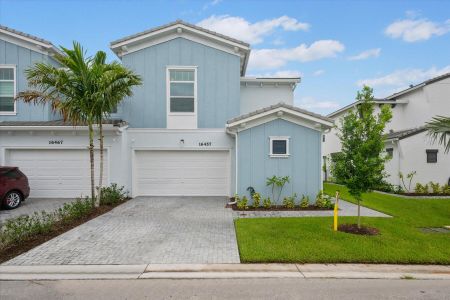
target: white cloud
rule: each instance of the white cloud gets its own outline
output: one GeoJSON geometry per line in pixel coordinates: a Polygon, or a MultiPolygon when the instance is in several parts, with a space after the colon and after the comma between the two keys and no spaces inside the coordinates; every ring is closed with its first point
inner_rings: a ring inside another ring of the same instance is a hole
{"type": "Polygon", "coordinates": [[[450,30],[450,19],[443,23],[439,23],[433,22],[425,18],[420,19],[408,18],[410,19],[399,20],[394,22],[388,26],[385,30],[385,34],[390,37],[396,39],[402,38],[401,39],[407,42],[415,42],[429,39],[433,36],[439,36],[448,33],[450,30]]]}
{"type": "Polygon", "coordinates": [[[450,72],[450,65],[440,68],[432,67],[428,69],[406,69],[398,70],[386,75],[378,77],[359,80],[357,83],[358,86],[368,85],[369,86],[378,88],[378,94],[381,91],[384,96],[402,90],[406,88],[411,84],[417,84],[424,81],[438,76],[446,73],[450,72]]]}
{"type": "Polygon", "coordinates": [[[263,73],[253,74],[247,75],[250,77],[258,77],[275,78],[279,77],[284,78],[291,78],[302,77],[303,75],[302,73],[296,70],[279,70],[279,71],[267,73],[263,73]]]}
{"type": "Polygon", "coordinates": [[[345,47],[343,44],[335,40],[320,40],[313,43],[309,46],[305,44],[302,44],[294,48],[274,49],[257,49],[252,51],[250,55],[249,68],[252,69],[272,69],[281,67],[290,61],[305,62],[319,60],[325,58],[335,57],[340,52],[344,51],[345,47]]]}
{"type": "Polygon", "coordinates": [[[276,46],[279,46],[285,44],[285,41],[281,38],[276,38],[276,39],[272,41],[272,44],[276,46]]]}
{"type": "Polygon", "coordinates": [[[348,57],[348,60],[362,60],[367,59],[371,57],[377,57],[379,56],[381,52],[381,48],[374,48],[376,49],[372,49],[366,50],[354,56],[352,56],[348,57]]]}
{"type": "Polygon", "coordinates": [[[322,75],[326,72],[325,71],[320,69],[321,70],[317,70],[313,72],[313,76],[317,77],[322,75]]]}
{"type": "Polygon", "coordinates": [[[314,97],[308,96],[304,96],[306,97],[303,97],[298,100],[296,99],[295,101],[298,106],[307,110],[315,111],[321,113],[326,113],[335,110],[340,107],[339,103],[335,101],[329,100],[318,100],[314,97]]]}
{"type": "Polygon", "coordinates": [[[274,29],[279,28],[288,31],[298,31],[300,30],[307,31],[311,26],[307,23],[299,22],[297,19],[286,16],[282,16],[277,18],[263,20],[258,22],[252,23],[241,17],[237,17],[226,15],[213,15],[201,21],[197,25],[204,28],[242,40],[251,44],[261,43],[264,37],[272,33],[274,29]]]}
{"type": "Polygon", "coordinates": [[[205,3],[203,7],[203,10],[205,10],[212,6],[214,6],[222,2],[224,0],[212,0],[212,1],[205,3]]]}

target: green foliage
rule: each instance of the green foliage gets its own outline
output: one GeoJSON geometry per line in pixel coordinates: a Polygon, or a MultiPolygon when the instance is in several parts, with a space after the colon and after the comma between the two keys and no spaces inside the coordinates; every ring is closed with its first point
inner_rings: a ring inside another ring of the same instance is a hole
{"type": "Polygon", "coordinates": [[[300,207],[303,208],[308,208],[310,204],[309,201],[309,197],[304,195],[303,195],[301,200],[300,203],[300,207]]]}
{"type": "Polygon", "coordinates": [[[420,183],[416,183],[415,189],[415,193],[423,194],[427,194],[429,191],[429,189],[428,184],[423,185],[420,183]]]}
{"type": "Polygon", "coordinates": [[[278,188],[279,192],[276,198],[277,199],[276,202],[277,204],[279,201],[279,199],[282,193],[283,187],[284,189],[285,184],[290,182],[290,180],[289,176],[279,176],[273,175],[272,177],[268,177],[266,180],[266,186],[271,186],[272,194],[272,198],[275,199],[275,188],[278,188]]]}
{"type": "Polygon", "coordinates": [[[261,196],[258,192],[254,192],[252,196],[253,203],[253,207],[256,208],[258,208],[260,205],[261,200],[261,196]]]}
{"type": "Polygon", "coordinates": [[[438,140],[439,144],[445,147],[445,153],[450,153],[450,117],[440,116],[436,116],[429,122],[427,122],[427,127],[428,133],[431,137],[434,143],[438,140]]]}
{"type": "Polygon", "coordinates": [[[283,206],[286,208],[291,209],[295,208],[295,201],[297,197],[297,195],[295,194],[292,196],[284,197],[283,202],[283,206]]]}
{"type": "Polygon", "coordinates": [[[238,197],[237,201],[237,205],[236,203],[238,209],[243,210],[249,209],[248,208],[248,198],[245,196],[244,196],[241,198],[238,197]]]}
{"type": "Polygon", "coordinates": [[[331,196],[328,195],[323,193],[323,191],[320,191],[316,197],[316,200],[315,205],[319,208],[330,209],[334,208],[334,204],[331,201],[331,196]]]}
{"type": "Polygon", "coordinates": [[[442,194],[450,194],[450,185],[446,184],[442,186],[441,191],[442,194]]]}
{"type": "Polygon", "coordinates": [[[272,206],[271,198],[269,196],[268,198],[264,198],[263,201],[263,207],[267,209],[271,208],[272,206]]]}
{"type": "Polygon", "coordinates": [[[408,180],[408,186],[406,186],[404,179],[405,179],[403,173],[401,172],[399,172],[399,177],[401,180],[404,190],[408,191],[409,193],[411,190],[411,185],[413,178],[416,174],[417,173],[416,171],[412,171],[406,175],[406,177],[408,180]]]}
{"type": "Polygon", "coordinates": [[[101,195],[100,204],[103,205],[115,205],[125,200],[127,196],[123,186],[119,187],[116,183],[112,183],[109,187],[102,187],[100,195],[101,195]]]}
{"type": "Polygon", "coordinates": [[[435,183],[431,181],[429,183],[432,193],[439,194],[441,191],[441,187],[439,183],[435,183]]]}

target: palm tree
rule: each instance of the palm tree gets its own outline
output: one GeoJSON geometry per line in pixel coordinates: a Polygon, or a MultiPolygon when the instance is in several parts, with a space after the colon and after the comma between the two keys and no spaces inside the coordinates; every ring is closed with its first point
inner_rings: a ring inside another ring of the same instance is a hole
{"type": "Polygon", "coordinates": [[[87,124],[89,132],[89,144],[91,187],[91,198],[93,202],[95,197],[94,162],[94,133],[96,84],[98,81],[99,74],[93,68],[96,62],[101,61],[104,53],[98,52],[93,58],[87,57],[85,52],[79,43],[73,42],[73,50],[61,47],[62,53],[54,56],[55,60],[59,63],[59,66],[55,66],[45,63],[37,63],[32,67],[26,70],[27,79],[30,87],[36,89],[21,92],[16,99],[29,103],[40,104],[44,105],[49,104],[53,112],[60,113],[65,121],[69,121],[75,126],[81,124],[87,124]]]}
{"type": "Polygon", "coordinates": [[[109,118],[112,112],[116,109],[118,104],[126,97],[132,96],[132,88],[143,83],[140,77],[118,63],[114,62],[107,64],[105,63],[106,53],[101,60],[96,61],[94,68],[100,75],[98,78],[95,111],[95,120],[99,127],[100,157],[100,173],[98,191],[96,204],[100,204],[104,164],[104,148],[103,123],[104,120],[109,118]]]}
{"type": "Polygon", "coordinates": [[[450,150],[450,117],[440,116],[435,116],[431,121],[426,123],[426,127],[428,131],[428,133],[431,137],[434,143],[438,140],[438,143],[445,147],[445,153],[448,153],[450,150]]]}

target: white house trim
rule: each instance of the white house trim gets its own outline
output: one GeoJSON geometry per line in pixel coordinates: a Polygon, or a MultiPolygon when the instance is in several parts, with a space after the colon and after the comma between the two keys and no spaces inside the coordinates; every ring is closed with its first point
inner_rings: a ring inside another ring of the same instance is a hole
{"type": "Polygon", "coordinates": [[[45,43],[25,36],[2,28],[0,28],[0,38],[5,41],[11,43],[15,44],[19,46],[42,54],[47,55],[62,54],[57,48],[50,44],[45,43]]]}
{"type": "Polygon", "coordinates": [[[290,152],[289,145],[291,137],[289,136],[270,136],[269,139],[269,156],[272,158],[286,158],[290,156],[290,152]],[[273,151],[273,141],[275,140],[281,140],[286,142],[286,153],[284,154],[274,154],[273,151]]]}

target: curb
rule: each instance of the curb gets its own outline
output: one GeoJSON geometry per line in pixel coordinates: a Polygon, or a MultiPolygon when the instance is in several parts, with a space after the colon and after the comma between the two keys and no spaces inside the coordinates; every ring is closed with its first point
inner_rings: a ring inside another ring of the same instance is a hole
{"type": "Polygon", "coordinates": [[[450,266],[434,265],[379,265],[357,264],[150,264],[148,265],[50,265],[28,266],[0,266],[0,280],[62,280],[105,279],[227,279],[250,278],[289,278],[310,279],[319,278],[352,279],[428,279],[450,280],[450,266]]]}

